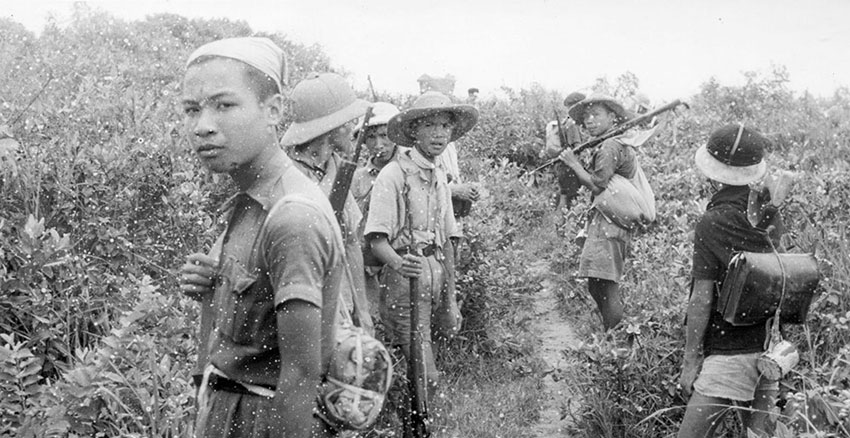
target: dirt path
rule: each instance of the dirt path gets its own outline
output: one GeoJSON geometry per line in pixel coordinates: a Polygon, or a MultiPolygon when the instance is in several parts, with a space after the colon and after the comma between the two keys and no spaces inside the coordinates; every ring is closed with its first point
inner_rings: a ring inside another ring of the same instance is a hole
{"type": "Polygon", "coordinates": [[[535,297],[535,322],[532,329],[538,335],[540,343],[537,347],[537,355],[546,363],[543,379],[543,400],[539,423],[532,428],[532,435],[540,438],[557,437],[570,437],[568,432],[571,418],[568,414],[570,407],[570,401],[573,397],[571,390],[561,377],[567,366],[562,351],[574,346],[578,343],[572,326],[560,315],[556,293],[557,286],[550,271],[548,258],[541,258],[528,267],[528,273],[533,278],[541,278],[542,287],[535,297]]]}

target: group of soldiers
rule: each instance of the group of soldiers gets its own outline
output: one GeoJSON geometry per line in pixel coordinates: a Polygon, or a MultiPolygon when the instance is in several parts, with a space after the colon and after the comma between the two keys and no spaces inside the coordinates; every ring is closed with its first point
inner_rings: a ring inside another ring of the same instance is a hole
{"type": "Polygon", "coordinates": [[[252,37],[218,40],[196,49],[186,63],[182,100],[188,138],[201,163],[211,171],[229,174],[240,191],[221,208],[227,226],[209,252],[191,254],[181,269],[181,291],[199,300],[202,306],[198,361],[195,371],[199,410],[196,424],[197,436],[331,436],[336,432],[315,397],[330,364],[337,331],[345,324],[352,324],[374,336],[374,318],[382,321],[387,345],[398,349],[403,356],[410,356],[410,278],[418,279],[418,309],[429,398],[439,379],[431,345],[431,321],[438,332],[448,337],[459,329],[460,319],[454,288],[454,247],[462,234],[452,206],[476,201],[477,187],[461,183],[453,142],[476,126],[479,111],[472,105],[456,104],[440,92],[425,92],[404,112],[387,102],[370,103],[359,98],[340,75],[314,72],[293,87],[289,96],[294,119],[279,141],[276,129],[284,113],[283,83],[284,52],[268,39],[252,37]],[[356,134],[370,153],[366,165],[356,171],[340,212],[333,209],[330,201],[340,170],[352,154],[356,134]]]}
{"type": "MultiPolygon", "coordinates": [[[[340,324],[353,324],[374,335],[374,320],[382,321],[385,343],[409,357],[411,330],[421,332],[428,388],[434,389],[439,379],[432,349],[432,334],[450,336],[460,325],[454,286],[456,246],[463,233],[456,215],[479,197],[475,184],[462,184],[453,143],[476,125],[479,114],[474,105],[453,103],[449,97],[435,91],[424,92],[404,111],[386,102],[370,103],[357,97],[342,77],[331,73],[311,73],[288,93],[294,119],[281,139],[277,131],[286,107],[283,89],[285,57],[281,49],[268,39],[249,37],[218,40],[197,48],[187,59],[181,100],[189,142],[206,169],[229,175],[240,191],[222,206],[226,227],[209,252],[190,254],[180,271],[180,290],[201,302],[198,360],[194,375],[198,391],[197,437],[334,436],[337,432],[317,404],[317,390],[327,373],[340,324]],[[354,136],[361,137],[370,157],[356,172],[339,212],[330,205],[335,180],[353,151],[354,136]],[[410,278],[417,279],[420,328],[410,327],[410,278]]],[[[739,202],[749,183],[763,177],[765,138],[750,128],[721,128],[697,154],[696,164],[718,188],[704,219],[697,226],[693,291],[688,313],[689,330],[682,384],[695,390],[680,436],[698,436],[715,423],[718,406],[752,402],[754,392],[776,390],[748,372],[746,382],[735,381],[735,391],[727,390],[729,361],[708,366],[719,355],[750,371],[749,356],[761,351],[764,338],[717,321],[711,297],[733,251],[742,245],[764,250],[755,228],[740,220],[739,202]],[[741,230],[728,240],[729,222],[741,230]],[[753,341],[740,342],[741,333],[753,341]]],[[[605,329],[614,328],[624,315],[619,286],[633,230],[593,208],[586,217],[584,242],[577,276],[587,278],[588,291],[598,305],[605,329]]],[[[641,170],[636,158],[638,145],[618,136],[604,141],[593,153],[587,168],[567,146],[556,151],[571,182],[585,187],[597,198],[617,175],[630,180],[641,170]]],[[[605,95],[570,96],[567,101],[575,135],[600,136],[634,116],[617,100],[605,95]]]]}

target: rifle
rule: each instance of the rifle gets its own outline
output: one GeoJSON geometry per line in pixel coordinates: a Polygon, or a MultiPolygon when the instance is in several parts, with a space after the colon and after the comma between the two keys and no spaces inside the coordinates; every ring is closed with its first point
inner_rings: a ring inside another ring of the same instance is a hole
{"type": "Polygon", "coordinates": [[[430,437],[430,431],[425,369],[422,335],[419,328],[419,311],[420,307],[419,298],[419,278],[410,278],[410,300],[411,304],[410,317],[411,331],[407,369],[408,389],[410,400],[409,410],[404,433],[404,438],[421,438],[430,437]]]}
{"type": "MultiPolygon", "coordinates": [[[[407,359],[407,369],[408,391],[410,402],[408,409],[408,414],[404,422],[404,438],[426,438],[431,436],[428,406],[426,371],[425,367],[424,348],[419,318],[420,304],[419,278],[409,278],[410,322],[410,334],[409,351],[407,359]]],[[[412,225],[412,213],[409,202],[410,187],[405,179],[403,187],[403,195],[406,200],[405,204],[406,214],[406,226],[411,245],[410,254],[420,256],[415,248],[415,243],[412,225]]]]}
{"type": "Polygon", "coordinates": [[[373,97],[373,101],[377,102],[378,100],[378,98],[373,85],[370,75],[367,75],[367,78],[372,97],[373,97]]]}
{"type": "Polygon", "coordinates": [[[339,224],[344,227],[343,213],[345,204],[357,164],[365,139],[366,126],[373,115],[371,105],[364,116],[363,126],[358,135],[353,155],[351,161],[343,159],[340,164],[329,195],[329,200],[339,224]]]}
{"type": "MultiPolygon", "coordinates": [[[[579,145],[572,150],[576,155],[584,150],[597,146],[606,140],[620,135],[632,128],[650,120],[660,114],[673,109],[681,105],[689,106],[678,99],[652,111],[631,119],[623,123],[599,137],[587,141],[579,145]]],[[[557,157],[530,171],[534,173],[560,161],[557,157]]],[[[558,121],[560,130],[560,119],[558,121]]]]}

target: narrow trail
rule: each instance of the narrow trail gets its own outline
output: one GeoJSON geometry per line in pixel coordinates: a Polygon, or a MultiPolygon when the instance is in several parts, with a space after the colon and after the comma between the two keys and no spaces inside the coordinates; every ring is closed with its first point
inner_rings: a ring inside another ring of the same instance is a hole
{"type": "Polygon", "coordinates": [[[535,294],[534,305],[535,321],[532,325],[534,333],[539,337],[539,343],[536,347],[537,356],[545,363],[542,379],[543,387],[540,420],[531,430],[532,435],[539,438],[560,437],[568,437],[572,416],[568,413],[576,407],[569,403],[574,397],[572,391],[561,377],[568,367],[563,351],[577,345],[578,340],[571,324],[562,317],[558,309],[557,284],[554,279],[555,274],[550,271],[550,261],[548,257],[541,257],[526,268],[530,278],[540,278],[542,288],[535,294]]]}

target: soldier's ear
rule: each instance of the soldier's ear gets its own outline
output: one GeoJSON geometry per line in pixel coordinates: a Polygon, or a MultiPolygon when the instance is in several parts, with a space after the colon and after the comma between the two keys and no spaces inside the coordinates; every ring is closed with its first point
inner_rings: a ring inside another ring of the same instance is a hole
{"type": "Polygon", "coordinates": [[[268,119],[269,125],[278,126],[282,120],[284,109],[284,104],[283,97],[280,93],[275,95],[268,97],[264,103],[264,107],[266,112],[266,116],[268,119]]]}

